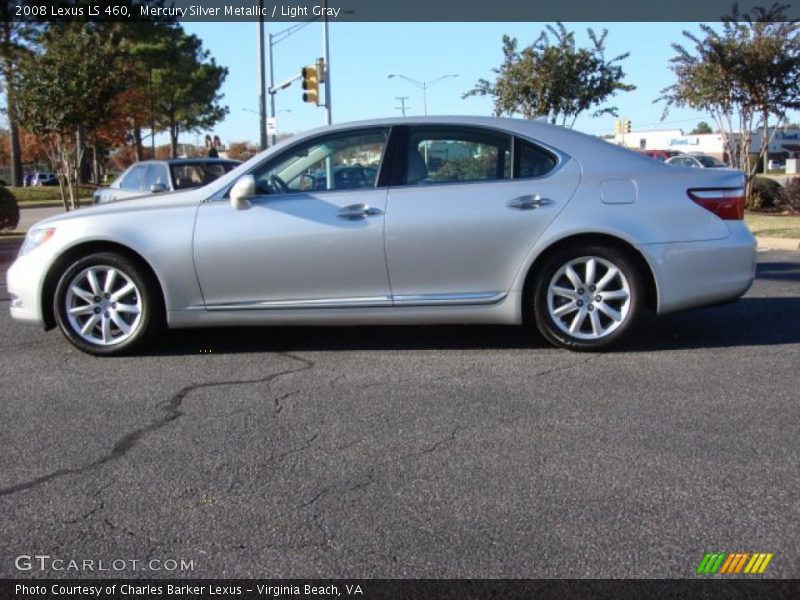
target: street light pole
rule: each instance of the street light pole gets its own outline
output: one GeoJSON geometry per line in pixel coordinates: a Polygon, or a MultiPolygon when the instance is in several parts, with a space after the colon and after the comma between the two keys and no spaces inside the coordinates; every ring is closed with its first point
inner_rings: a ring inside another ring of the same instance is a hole
{"type": "Polygon", "coordinates": [[[427,116],[427,89],[433,85],[445,79],[459,76],[456,74],[448,74],[429,81],[421,81],[399,74],[389,74],[387,78],[400,78],[405,80],[422,89],[423,93],[423,97],[424,115],[427,116]]]}

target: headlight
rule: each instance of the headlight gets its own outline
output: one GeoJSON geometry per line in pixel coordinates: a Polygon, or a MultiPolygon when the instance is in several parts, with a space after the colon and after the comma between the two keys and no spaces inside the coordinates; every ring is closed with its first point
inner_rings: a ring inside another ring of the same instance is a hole
{"type": "Polygon", "coordinates": [[[19,257],[29,253],[51,239],[55,233],[56,229],[52,227],[48,228],[38,228],[30,230],[26,236],[25,240],[19,251],[19,257]]]}

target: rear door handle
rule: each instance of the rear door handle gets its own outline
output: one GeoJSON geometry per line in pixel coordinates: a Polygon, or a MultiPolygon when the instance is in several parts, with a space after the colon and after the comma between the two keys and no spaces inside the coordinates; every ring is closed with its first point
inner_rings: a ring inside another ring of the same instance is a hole
{"type": "Polygon", "coordinates": [[[382,210],[365,204],[354,204],[342,208],[338,213],[338,217],[348,220],[356,220],[365,219],[366,217],[384,214],[382,210]]]}
{"type": "Polygon", "coordinates": [[[532,210],[552,205],[556,203],[552,199],[540,197],[539,195],[527,195],[518,197],[508,202],[507,207],[523,210],[532,210]]]}

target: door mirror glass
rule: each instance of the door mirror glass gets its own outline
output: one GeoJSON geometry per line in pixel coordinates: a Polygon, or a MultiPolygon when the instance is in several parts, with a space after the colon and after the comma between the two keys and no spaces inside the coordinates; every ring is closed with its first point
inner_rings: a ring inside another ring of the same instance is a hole
{"type": "Polygon", "coordinates": [[[155,183],[150,186],[150,192],[155,194],[156,193],[161,193],[167,191],[167,187],[166,184],[162,183],[155,183]]]}
{"type": "Polygon", "coordinates": [[[255,197],[255,180],[253,175],[245,175],[236,181],[229,193],[231,206],[236,210],[241,210],[251,207],[250,198],[255,197]]]}

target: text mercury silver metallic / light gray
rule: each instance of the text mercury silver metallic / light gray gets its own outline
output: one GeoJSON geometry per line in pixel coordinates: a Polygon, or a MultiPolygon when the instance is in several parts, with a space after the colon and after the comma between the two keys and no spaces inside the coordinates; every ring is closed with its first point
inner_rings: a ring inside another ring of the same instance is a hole
{"type": "Polygon", "coordinates": [[[667,166],[595,138],[555,126],[519,120],[473,117],[431,117],[381,120],[338,125],[309,132],[270,149],[205,187],[84,209],[37,223],[7,275],[14,319],[60,327],[73,344],[96,355],[126,352],[145,342],[163,322],[170,327],[241,325],[403,323],[536,323],[543,335],[555,345],[582,350],[606,347],[632,328],[647,307],[660,314],[736,299],[749,288],[755,273],[755,241],[742,220],[743,174],[727,169],[702,170],[667,166]]]}

